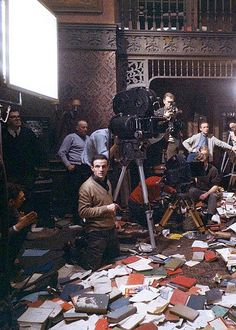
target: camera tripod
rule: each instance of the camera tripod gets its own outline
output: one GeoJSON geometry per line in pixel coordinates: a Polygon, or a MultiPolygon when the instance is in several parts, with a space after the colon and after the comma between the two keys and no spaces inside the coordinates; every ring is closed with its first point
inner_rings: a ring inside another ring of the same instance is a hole
{"type": "Polygon", "coordinates": [[[128,166],[131,161],[134,159],[138,167],[139,175],[142,191],[144,203],[146,217],[152,249],[156,249],[156,245],[154,235],[154,230],[152,214],[153,213],[150,207],[150,204],[148,200],[148,192],[146,184],[143,166],[143,162],[146,157],[146,148],[144,144],[138,140],[121,140],[119,143],[119,149],[122,156],[122,168],[115,191],[114,190],[113,200],[116,201],[118,197],[123,180],[128,166]]]}
{"type": "Polygon", "coordinates": [[[169,220],[174,211],[175,210],[179,207],[181,207],[186,208],[186,212],[190,215],[193,220],[196,227],[200,232],[205,232],[205,228],[202,220],[192,201],[187,197],[186,198],[186,194],[176,194],[176,195],[173,200],[169,205],[162,218],[160,222],[160,223],[155,225],[155,229],[159,232],[162,231],[165,226],[169,220]]]}

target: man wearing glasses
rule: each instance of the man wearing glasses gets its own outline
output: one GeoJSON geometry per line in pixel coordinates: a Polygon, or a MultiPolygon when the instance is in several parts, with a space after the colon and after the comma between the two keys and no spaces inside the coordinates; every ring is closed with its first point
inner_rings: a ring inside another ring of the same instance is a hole
{"type": "Polygon", "coordinates": [[[7,178],[8,182],[16,183],[22,185],[27,195],[32,191],[36,175],[36,170],[35,168],[39,166],[40,156],[40,151],[39,146],[36,135],[28,128],[23,126],[20,115],[19,110],[11,109],[6,126],[3,130],[3,158],[6,170],[7,178]]]}

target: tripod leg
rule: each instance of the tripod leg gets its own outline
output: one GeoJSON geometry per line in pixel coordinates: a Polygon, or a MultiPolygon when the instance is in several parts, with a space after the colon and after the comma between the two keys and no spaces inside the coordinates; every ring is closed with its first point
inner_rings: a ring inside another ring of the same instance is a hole
{"type": "Polygon", "coordinates": [[[122,170],[119,178],[118,181],[116,188],[113,195],[113,200],[116,201],[117,201],[118,195],[120,191],[121,186],[124,178],[124,176],[126,172],[127,166],[129,165],[123,165],[122,168],[122,170]]]}
{"type": "Polygon", "coordinates": [[[173,203],[175,204],[170,204],[164,214],[160,222],[160,223],[155,226],[156,230],[159,232],[163,229],[169,220],[171,216],[172,215],[174,210],[175,210],[178,203],[178,200],[177,200],[173,203]]]}
{"type": "Polygon", "coordinates": [[[199,214],[195,209],[190,206],[187,200],[183,200],[184,203],[187,209],[188,214],[189,213],[193,220],[197,229],[201,232],[204,232],[205,230],[205,228],[201,218],[199,214]]]}
{"type": "Polygon", "coordinates": [[[154,230],[152,214],[153,213],[150,207],[150,205],[148,199],[148,192],[145,180],[145,177],[143,167],[143,160],[139,159],[136,159],[136,163],[138,167],[140,180],[141,184],[144,203],[146,209],[145,213],[149,232],[150,240],[152,248],[155,249],[156,247],[156,246],[154,235],[154,230]]]}

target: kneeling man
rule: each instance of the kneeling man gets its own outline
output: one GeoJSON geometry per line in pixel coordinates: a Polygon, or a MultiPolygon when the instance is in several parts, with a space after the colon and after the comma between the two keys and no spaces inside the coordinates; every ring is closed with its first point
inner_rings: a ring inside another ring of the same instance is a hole
{"type": "Polygon", "coordinates": [[[103,265],[110,262],[114,258],[119,255],[119,244],[115,227],[115,218],[116,210],[119,206],[113,202],[111,189],[111,185],[107,178],[108,166],[108,160],[105,155],[99,154],[93,158],[91,167],[93,174],[88,180],[84,182],[79,191],[79,211],[80,217],[85,219],[84,227],[86,232],[87,242],[86,247],[82,249],[78,257],[78,263],[85,269],[90,269],[95,270],[99,268],[103,265]]]}

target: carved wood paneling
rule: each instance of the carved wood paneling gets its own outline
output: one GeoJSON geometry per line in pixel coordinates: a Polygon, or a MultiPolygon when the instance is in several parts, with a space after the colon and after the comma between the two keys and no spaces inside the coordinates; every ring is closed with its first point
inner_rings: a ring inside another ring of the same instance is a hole
{"type": "Polygon", "coordinates": [[[118,43],[118,50],[119,54],[136,55],[141,55],[170,56],[168,55],[177,56],[205,56],[236,57],[236,34],[213,34],[215,35],[194,33],[189,34],[183,33],[175,34],[177,33],[169,33],[143,32],[135,32],[119,31],[118,43]]]}
{"type": "Polygon", "coordinates": [[[92,131],[99,128],[107,127],[109,120],[113,115],[112,104],[112,99],[116,92],[116,59],[115,52],[94,51],[76,50],[66,50],[66,49],[61,52],[60,65],[60,101],[64,103],[72,97],[73,98],[79,97],[81,101],[82,107],[81,117],[85,118],[88,121],[90,130],[92,131]]]}
{"type": "Polygon", "coordinates": [[[74,49],[102,50],[106,50],[108,51],[113,50],[115,51],[117,47],[116,44],[116,26],[111,25],[107,26],[101,25],[103,26],[93,25],[95,26],[89,25],[81,25],[65,24],[59,28],[59,47],[65,49],[65,48],[74,49]]]}

